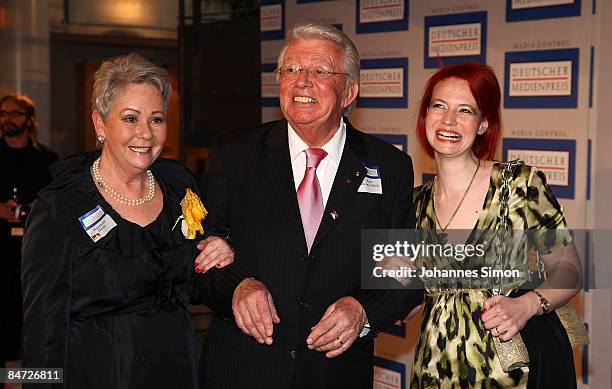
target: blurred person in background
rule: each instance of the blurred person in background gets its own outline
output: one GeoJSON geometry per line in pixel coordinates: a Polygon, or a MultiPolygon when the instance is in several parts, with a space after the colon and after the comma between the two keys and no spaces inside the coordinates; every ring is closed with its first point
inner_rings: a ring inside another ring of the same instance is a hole
{"type": "MultiPolygon", "coordinates": [[[[22,298],[19,271],[21,259],[20,251],[26,217],[36,194],[52,180],[48,168],[57,158],[56,154],[38,142],[36,138],[37,131],[36,108],[34,102],[28,97],[22,94],[15,93],[0,97],[0,271],[0,368],[5,367],[5,361],[19,361],[20,340],[22,317],[22,298]]],[[[15,366],[14,362],[10,365],[15,366]]]]}

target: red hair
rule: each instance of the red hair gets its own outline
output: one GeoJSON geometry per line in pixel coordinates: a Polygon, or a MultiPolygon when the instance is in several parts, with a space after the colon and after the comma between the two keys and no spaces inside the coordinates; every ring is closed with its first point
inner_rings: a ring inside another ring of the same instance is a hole
{"type": "Polygon", "coordinates": [[[476,137],[472,150],[477,157],[483,159],[493,159],[497,147],[501,136],[501,122],[500,107],[501,95],[499,83],[491,67],[487,65],[473,62],[454,64],[441,67],[427,82],[419,107],[416,131],[417,138],[421,146],[429,156],[433,158],[434,152],[426,137],[425,120],[435,86],[441,81],[451,78],[458,78],[466,81],[483,117],[487,119],[488,128],[485,133],[476,137]]]}

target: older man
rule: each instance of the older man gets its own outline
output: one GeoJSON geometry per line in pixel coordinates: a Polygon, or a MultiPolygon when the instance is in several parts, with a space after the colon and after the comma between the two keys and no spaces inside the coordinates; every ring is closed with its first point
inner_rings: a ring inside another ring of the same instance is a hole
{"type": "Polygon", "coordinates": [[[359,87],[359,55],[354,45],[345,34],[329,26],[303,22],[290,30],[278,61],[279,97],[284,119],[224,137],[212,151],[203,183],[204,203],[210,211],[204,225],[210,235],[228,235],[236,250],[235,264],[223,269],[213,269],[196,280],[196,293],[211,301],[216,314],[210,325],[200,368],[203,388],[372,388],[373,337],[421,302],[417,292],[360,289],[360,234],[362,228],[411,228],[414,221],[411,196],[413,177],[411,159],[393,147],[353,128],[344,116],[354,109],[359,87]]]}

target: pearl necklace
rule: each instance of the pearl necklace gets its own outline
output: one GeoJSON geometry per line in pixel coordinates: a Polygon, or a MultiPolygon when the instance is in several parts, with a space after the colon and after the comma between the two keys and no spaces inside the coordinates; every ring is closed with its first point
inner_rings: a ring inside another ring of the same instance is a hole
{"type": "Polygon", "coordinates": [[[132,206],[140,206],[154,199],[155,193],[155,178],[150,170],[146,170],[148,192],[146,196],[138,199],[129,199],[119,193],[107,184],[102,177],[99,169],[100,157],[94,161],[91,169],[93,178],[100,187],[114,200],[121,204],[132,206]]]}

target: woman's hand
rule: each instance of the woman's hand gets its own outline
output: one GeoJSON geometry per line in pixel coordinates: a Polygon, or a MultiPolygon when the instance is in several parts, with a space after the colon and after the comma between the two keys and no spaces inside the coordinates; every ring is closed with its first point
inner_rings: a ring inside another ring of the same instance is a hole
{"type": "Polygon", "coordinates": [[[492,297],[486,300],[483,305],[482,318],[485,328],[490,329],[492,335],[499,338],[503,341],[509,340],[523,328],[528,320],[539,312],[540,306],[539,300],[535,294],[531,293],[527,293],[519,297],[515,298],[498,295],[492,297]]]}
{"type": "Polygon", "coordinates": [[[234,250],[225,239],[217,236],[212,236],[198,242],[197,247],[201,251],[195,260],[195,270],[199,273],[203,273],[214,267],[220,268],[228,265],[234,262],[234,250]]]}

